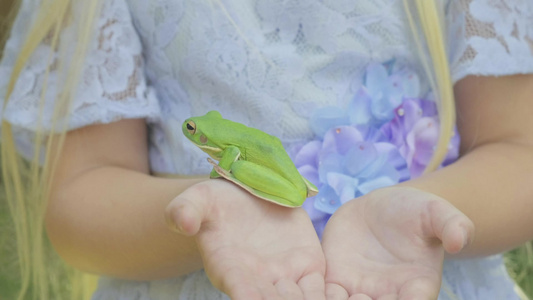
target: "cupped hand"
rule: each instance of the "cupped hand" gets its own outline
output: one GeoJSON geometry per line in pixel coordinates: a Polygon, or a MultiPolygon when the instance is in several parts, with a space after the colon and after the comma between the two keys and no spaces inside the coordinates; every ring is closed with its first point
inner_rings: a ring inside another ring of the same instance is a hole
{"type": "Polygon", "coordinates": [[[325,299],[324,283],[325,261],[320,243],[307,213],[302,208],[286,208],[259,199],[230,183],[222,179],[203,182],[189,188],[172,201],[167,208],[166,215],[170,225],[179,233],[196,237],[202,256],[205,270],[213,285],[236,300],[270,299],[325,299]]]}
{"type": "Polygon", "coordinates": [[[452,254],[460,251],[473,239],[474,225],[467,217],[445,200],[432,194],[411,188],[401,187],[393,187],[376,191],[348,202],[339,208],[330,219],[324,231],[322,244],[327,263],[326,282],[326,293],[329,299],[335,300],[346,299],[380,299],[437,299],[441,282],[442,265],[445,251],[452,254]]]}

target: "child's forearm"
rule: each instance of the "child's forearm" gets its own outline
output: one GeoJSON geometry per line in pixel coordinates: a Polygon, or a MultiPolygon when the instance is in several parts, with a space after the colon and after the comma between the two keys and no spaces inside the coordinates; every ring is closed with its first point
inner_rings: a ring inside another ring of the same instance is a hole
{"type": "Polygon", "coordinates": [[[67,262],[83,270],[106,275],[139,280],[161,278],[181,275],[202,268],[202,263],[194,238],[187,237],[171,232],[167,227],[164,216],[165,208],[169,202],[186,188],[202,180],[196,179],[167,179],[157,178],[138,172],[118,167],[105,166],[92,169],[71,180],[54,194],[47,213],[47,224],[48,232],[56,249],[67,262]]]}
{"type": "Polygon", "coordinates": [[[476,231],[474,242],[460,254],[469,256],[493,254],[507,250],[517,246],[533,237],[533,146],[518,142],[494,142],[479,146],[452,165],[403,184],[433,193],[446,199],[467,215],[475,223],[476,231]]]}
{"type": "Polygon", "coordinates": [[[47,231],[54,246],[60,255],[69,263],[83,270],[91,272],[124,278],[139,279],[152,279],[184,274],[203,267],[194,239],[185,237],[172,232],[166,227],[164,214],[167,204],[184,190],[200,180],[170,179],[155,178],[149,175],[147,138],[145,121],[141,119],[130,119],[107,124],[89,126],[68,132],[57,166],[46,216],[47,231]]]}

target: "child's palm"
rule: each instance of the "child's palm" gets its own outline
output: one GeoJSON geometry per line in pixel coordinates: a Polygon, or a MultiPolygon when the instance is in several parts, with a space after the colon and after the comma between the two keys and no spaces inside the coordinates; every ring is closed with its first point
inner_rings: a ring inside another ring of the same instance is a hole
{"type": "Polygon", "coordinates": [[[444,250],[453,253],[460,251],[465,246],[465,239],[471,239],[473,232],[473,224],[469,219],[451,205],[438,197],[418,190],[405,188],[390,188],[354,200],[341,207],[331,218],[324,232],[323,247],[327,262],[327,271],[326,278],[328,295],[339,297],[334,299],[388,299],[436,299],[440,285],[444,250]]]}
{"type": "Polygon", "coordinates": [[[305,299],[324,299],[324,283],[325,261],[321,246],[307,214],[303,209],[287,209],[253,197],[249,194],[222,180],[212,180],[182,194],[172,205],[179,213],[174,216],[186,234],[195,234],[203,259],[205,269],[210,279],[215,286],[230,295],[233,299],[305,299]],[[187,197],[195,197],[194,201],[189,201],[187,197]]]}

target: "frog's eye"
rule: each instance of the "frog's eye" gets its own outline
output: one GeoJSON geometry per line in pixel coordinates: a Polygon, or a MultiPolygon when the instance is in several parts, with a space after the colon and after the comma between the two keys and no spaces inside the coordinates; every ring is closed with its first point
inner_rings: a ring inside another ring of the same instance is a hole
{"type": "Polygon", "coordinates": [[[194,135],[196,131],[196,125],[193,121],[189,121],[186,126],[188,131],[191,135],[194,135]]]}

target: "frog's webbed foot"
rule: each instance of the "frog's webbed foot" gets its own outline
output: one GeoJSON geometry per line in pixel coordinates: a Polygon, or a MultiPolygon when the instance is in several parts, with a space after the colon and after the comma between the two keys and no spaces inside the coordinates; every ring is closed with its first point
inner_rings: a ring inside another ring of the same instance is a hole
{"type": "Polygon", "coordinates": [[[210,174],[210,179],[214,179],[219,178],[222,176],[215,170],[217,169],[213,168],[210,174]]]}
{"type": "Polygon", "coordinates": [[[225,178],[229,180],[227,177],[232,176],[230,172],[230,171],[224,169],[218,165],[215,161],[210,158],[207,158],[207,160],[213,167],[213,168],[210,174],[210,178],[212,179],[221,178],[225,178]]]}

